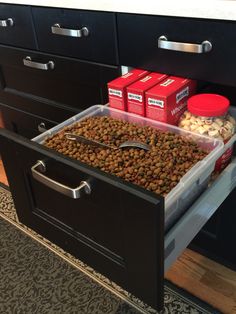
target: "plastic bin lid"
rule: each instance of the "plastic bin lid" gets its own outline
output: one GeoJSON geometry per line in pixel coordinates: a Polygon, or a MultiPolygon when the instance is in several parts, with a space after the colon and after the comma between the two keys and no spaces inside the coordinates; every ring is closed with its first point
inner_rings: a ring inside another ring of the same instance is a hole
{"type": "Polygon", "coordinates": [[[228,99],[226,97],[216,94],[198,94],[189,98],[187,102],[187,107],[189,111],[193,114],[198,116],[209,117],[222,116],[226,114],[229,108],[230,103],[228,99]]]}

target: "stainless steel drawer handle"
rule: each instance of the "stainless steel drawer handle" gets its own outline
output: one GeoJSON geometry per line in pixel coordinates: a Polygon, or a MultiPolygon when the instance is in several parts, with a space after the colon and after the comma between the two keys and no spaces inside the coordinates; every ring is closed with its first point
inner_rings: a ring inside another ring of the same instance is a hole
{"type": "Polygon", "coordinates": [[[212,49],[212,43],[206,40],[204,41],[200,44],[191,43],[187,43],[179,42],[169,41],[166,36],[163,35],[158,38],[158,48],[163,49],[192,53],[198,53],[198,54],[202,53],[206,53],[211,51],[212,49]]]}
{"type": "Polygon", "coordinates": [[[71,29],[63,28],[59,25],[61,24],[55,23],[51,28],[51,32],[54,34],[66,36],[71,37],[87,37],[89,35],[89,31],[87,27],[83,27],[80,29],[71,29]]]}
{"type": "Polygon", "coordinates": [[[43,174],[42,173],[42,172],[46,172],[46,166],[44,162],[40,160],[38,160],[36,164],[31,168],[32,175],[34,179],[38,181],[52,189],[71,198],[76,199],[80,198],[83,191],[87,194],[91,194],[91,188],[89,184],[85,181],[81,181],[79,186],[75,188],[72,188],[62,184],[50,178],[43,174]],[[36,169],[39,168],[40,172],[36,169]]]}
{"type": "Polygon", "coordinates": [[[45,133],[43,132],[47,131],[46,126],[44,122],[40,122],[42,123],[39,123],[38,127],[38,131],[41,133],[45,133]]]}
{"type": "Polygon", "coordinates": [[[0,20],[0,27],[12,27],[14,24],[14,22],[12,18],[9,18],[5,20],[0,20]]]}
{"type": "Polygon", "coordinates": [[[29,56],[27,56],[27,57],[23,59],[23,63],[25,66],[37,69],[46,70],[53,70],[55,66],[54,62],[52,61],[47,62],[49,63],[43,63],[32,61],[31,57],[29,56]]]}

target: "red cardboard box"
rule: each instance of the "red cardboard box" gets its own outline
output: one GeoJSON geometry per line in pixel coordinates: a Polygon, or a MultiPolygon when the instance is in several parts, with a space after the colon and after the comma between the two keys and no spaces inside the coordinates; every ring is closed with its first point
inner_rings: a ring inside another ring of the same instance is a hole
{"type": "Polygon", "coordinates": [[[126,98],[127,89],[126,91],[127,86],[131,84],[137,80],[143,77],[149,73],[148,71],[137,69],[135,69],[114,80],[108,83],[108,89],[109,101],[110,107],[125,111],[127,110],[126,98]]]}
{"type": "Polygon", "coordinates": [[[180,117],[187,107],[186,101],[189,97],[195,93],[196,87],[196,81],[179,77],[170,76],[165,80],[150,89],[146,93],[146,117],[151,119],[156,120],[174,125],[177,125],[180,117]]]}
{"type": "Polygon", "coordinates": [[[136,114],[143,116],[145,116],[145,92],[152,87],[167,78],[167,75],[153,72],[140,79],[127,87],[127,111],[136,114]]]}

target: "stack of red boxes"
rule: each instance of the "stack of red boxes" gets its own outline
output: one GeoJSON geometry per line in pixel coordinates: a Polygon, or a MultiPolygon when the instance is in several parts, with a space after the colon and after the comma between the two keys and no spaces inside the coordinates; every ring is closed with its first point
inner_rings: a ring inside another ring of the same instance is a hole
{"type": "Polygon", "coordinates": [[[195,93],[196,87],[196,81],[179,77],[172,76],[168,76],[164,74],[152,72],[152,73],[138,69],[134,69],[128,73],[108,83],[108,90],[110,107],[140,115],[155,120],[175,125],[177,125],[180,117],[186,109],[186,102],[189,97],[195,93]]]}

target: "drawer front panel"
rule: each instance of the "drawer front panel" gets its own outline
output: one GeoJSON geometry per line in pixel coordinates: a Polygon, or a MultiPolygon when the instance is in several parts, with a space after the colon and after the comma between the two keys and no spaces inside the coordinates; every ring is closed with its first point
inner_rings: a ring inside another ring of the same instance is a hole
{"type": "Polygon", "coordinates": [[[123,65],[139,67],[160,72],[224,84],[236,86],[235,73],[236,69],[235,60],[236,49],[235,40],[236,22],[214,21],[166,17],[125,14],[118,14],[118,25],[119,43],[120,61],[123,65]],[[158,41],[161,36],[165,36],[169,42],[160,41],[159,45],[163,47],[168,43],[168,48],[172,49],[187,50],[192,49],[200,51],[206,47],[201,43],[208,40],[212,45],[212,49],[208,52],[197,53],[169,50],[158,48],[158,41]],[[190,43],[194,45],[189,46],[183,45],[183,43],[190,43]]]}
{"type": "Polygon", "coordinates": [[[0,53],[1,57],[0,64],[0,100],[1,94],[14,95],[40,102],[44,105],[45,103],[60,107],[65,109],[66,107],[73,108],[77,110],[82,110],[94,104],[102,103],[106,103],[107,99],[107,82],[118,76],[119,71],[118,67],[101,65],[67,58],[58,57],[51,55],[33,52],[28,50],[14,49],[3,46],[0,46],[0,53]]]}
{"type": "Polygon", "coordinates": [[[34,115],[39,116],[49,121],[55,121],[57,124],[67,119],[80,112],[81,110],[74,108],[68,108],[61,106],[55,105],[49,101],[45,102],[45,99],[37,98],[32,95],[22,93],[12,90],[6,90],[0,91],[0,104],[6,106],[11,109],[21,110],[22,111],[34,115]]]}
{"type": "Polygon", "coordinates": [[[10,5],[0,4],[0,43],[9,45],[27,48],[35,49],[37,48],[34,33],[33,25],[32,21],[31,10],[29,6],[24,6],[10,5]]]}
{"type": "Polygon", "coordinates": [[[38,8],[32,8],[39,45],[39,49],[42,51],[89,60],[110,64],[117,64],[116,47],[115,14],[113,13],[106,13],[87,11],[73,10],[38,8]]]}
{"type": "Polygon", "coordinates": [[[16,133],[31,139],[51,128],[56,125],[56,122],[53,122],[37,116],[29,114],[25,112],[16,110],[6,106],[2,105],[0,105],[0,111],[2,114],[5,128],[9,129],[16,133]]]}
{"type": "Polygon", "coordinates": [[[154,194],[89,166],[56,153],[38,144],[23,138],[6,130],[0,130],[0,151],[8,177],[15,204],[20,221],[73,254],[92,267],[120,285],[152,306],[160,310],[162,306],[163,291],[164,211],[163,200],[154,194]],[[82,190],[79,198],[73,199],[55,190],[55,181],[72,188],[80,185],[81,181],[85,181],[91,186],[91,193],[87,194],[82,190]],[[49,186],[35,177],[35,170],[39,175],[43,175],[54,181],[54,188],[49,186]],[[46,170],[39,167],[32,169],[38,159],[43,161],[46,166],[46,170]]]}

